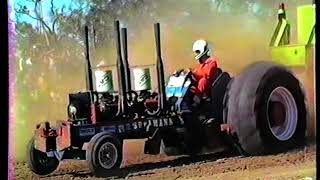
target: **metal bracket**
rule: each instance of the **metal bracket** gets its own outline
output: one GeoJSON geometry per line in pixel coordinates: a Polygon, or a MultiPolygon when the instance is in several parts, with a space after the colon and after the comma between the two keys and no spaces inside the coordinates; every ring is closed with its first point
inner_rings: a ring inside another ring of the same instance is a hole
{"type": "Polygon", "coordinates": [[[58,151],[60,152],[56,151],[53,151],[53,153],[59,161],[61,161],[64,153],[66,151],[58,151]]]}

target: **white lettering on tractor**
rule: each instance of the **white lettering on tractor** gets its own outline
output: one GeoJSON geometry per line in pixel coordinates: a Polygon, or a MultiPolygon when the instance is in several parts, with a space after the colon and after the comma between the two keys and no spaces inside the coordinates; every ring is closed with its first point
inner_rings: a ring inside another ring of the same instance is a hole
{"type": "Polygon", "coordinates": [[[164,126],[167,126],[168,124],[168,122],[166,118],[163,119],[164,123],[164,126]]]}
{"type": "Polygon", "coordinates": [[[95,133],[95,128],[81,128],[79,131],[79,136],[88,136],[96,134],[95,133]]]}
{"type": "Polygon", "coordinates": [[[128,123],[126,125],[126,130],[130,131],[131,129],[131,125],[132,124],[128,123]]]}
{"type": "Polygon", "coordinates": [[[140,120],[138,123],[138,127],[141,128],[142,128],[143,124],[140,120]]]}
{"type": "Polygon", "coordinates": [[[158,120],[156,119],[153,120],[153,125],[154,127],[158,127],[158,120]]]}
{"type": "Polygon", "coordinates": [[[134,130],[138,129],[138,127],[137,122],[133,122],[132,125],[134,130]]]}
{"type": "Polygon", "coordinates": [[[119,133],[123,133],[125,131],[124,126],[125,125],[119,125],[118,128],[119,133]]]}
{"type": "Polygon", "coordinates": [[[161,118],[159,121],[159,127],[163,127],[163,120],[161,118]]]}

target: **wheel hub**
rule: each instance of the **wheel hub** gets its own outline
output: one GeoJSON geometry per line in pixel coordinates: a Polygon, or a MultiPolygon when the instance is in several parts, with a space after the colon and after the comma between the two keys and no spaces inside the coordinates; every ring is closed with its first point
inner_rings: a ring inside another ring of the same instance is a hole
{"type": "Polygon", "coordinates": [[[110,143],[111,142],[107,142],[103,144],[99,150],[98,155],[98,159],[101,166],[106,169],[110,169],[114,166],[116,162],[118,157],[117,150],[114,144],[110,143]]]}
{"type": "Polygon", "coordinates": [[[272,133],[277,139],[281,141],[285,141],[291,138],[296,130],[298,118],[298,112],[296,103],[294,98],[288,89],[287,89],[283,87],[278,87],[272,91],[269,97],[268,102],[268,112],[267,116],[268,122],[269,127],[272,133]]]}

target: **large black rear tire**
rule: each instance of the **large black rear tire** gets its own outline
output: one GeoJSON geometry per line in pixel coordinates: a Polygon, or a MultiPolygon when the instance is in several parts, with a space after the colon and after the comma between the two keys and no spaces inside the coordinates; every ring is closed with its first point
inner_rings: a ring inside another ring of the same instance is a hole
{"type": "Polygon", "coordinates": [[[29,141],[28,145],[27,154],[27,163],[29,167],[35,174],[43,176],[43,175],[47,175],[55,171],[57,168],[59,164],[59,160],[55,157],[48,157],[47,154],[36,149],[35,150],[34,143],[34,138],[33,138],[29,141]]]}
{"type": "Polygon", "coordinates": [[[268,62],[260,62],[250,66],[237,77],[232,82],[227,92],[227,101],[224,108],[225,122],[234,126],[234,132],[238,136],[239,142],[244,150],[250,154],[255,154],[281,152],[298,146],[304,143],[306,130],[307,112],[304,91],[298,80],[286,67],[268,62]]]}

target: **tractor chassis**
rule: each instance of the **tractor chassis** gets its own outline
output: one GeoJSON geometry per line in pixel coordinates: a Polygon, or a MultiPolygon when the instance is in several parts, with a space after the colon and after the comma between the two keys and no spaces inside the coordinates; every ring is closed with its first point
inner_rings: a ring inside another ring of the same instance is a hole
{"type": "MultiPolygon", "coordinates": [[[[69,121],[59,121],[56,127],[51,127],[48,122],[42,123],[37,126],[34,138],[35,149],[40,151],[46,153],[49,158],[55,156],[58,160],[69,159],[76,159],[85,160],[86,149],[90,142],[90,141],[95,135],[103,133],[111,135],[120,141],[132,139],[146,139],[146,144],[144,150],[145,154],[160,154],[160,144],[161,140],[165,134],[160,132],[164,132],[168,130],[173,130],[182,136],[185,131],[184,120],[179,116],[161,116],[157,118],[153,117],[142,119],[133,119],[114,122],[103,122],[94,124],[84,123],[84,121],[73,122],[69,121]]],[[[228,136],[230,140],[235,139],[228,135],[232,127],[226,124],[222,124],[220,127],[220,133],[228,136]]],[[[206,137],[209,139],[214,137],[206,137]]]]}

